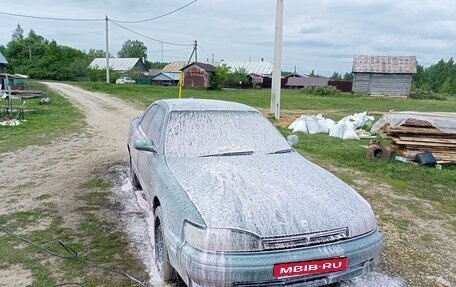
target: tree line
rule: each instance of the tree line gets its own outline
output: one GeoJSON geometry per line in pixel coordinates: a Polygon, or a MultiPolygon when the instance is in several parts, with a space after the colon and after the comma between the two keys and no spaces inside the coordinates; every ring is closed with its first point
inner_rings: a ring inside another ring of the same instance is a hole
{"type": "Polygon", "coordinates": [[[413,77],[413,88],[418,89],[428,90],[436,93],[449,94],[456,94],[456,64],[452,57],[447,61],[442,59],[435,64],[428,67],[424,67],[418,63],[417,68],[417,73],[413,77]]]}
{"type": "MultiPolygon", "coordinates": [[[[105,75],[105,71],[93,70],[88,68],[89,64],[96,58],[105,58],[105,50],[91,49],[86,52],[71,47],[60,45],[54,40],[48,40],[43,37],[32,30],[25,36],[23,28],[18,24],[12,35],[11,39],[6,46],[0,45],[0,52],[6,57],[8,64],[6,67],[6,72],[14,74],[24,74],[36,79],[65,80],[90,79],[103,81],[105,75]]],[[[162,68],[166,63],[151,62],[147,61],[147,48],[142,41],[134,40],[136,41],[129,40],[124,43],[116,56],[121,57],[142,58],[148,68],[162,68]]],[[[110,78],[114,81],[117,75],[112,71],[113,77],[110,78]]]]}

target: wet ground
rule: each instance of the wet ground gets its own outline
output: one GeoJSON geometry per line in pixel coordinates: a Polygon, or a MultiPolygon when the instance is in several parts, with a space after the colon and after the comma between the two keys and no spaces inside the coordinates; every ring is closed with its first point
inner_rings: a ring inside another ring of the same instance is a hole
{"type": "MultiPolygon", "coordinates": [[[[153,245],[153,236],[149,236],[153,229],[153,215],[145,199],[141,190],[134,189],[131,185],[128,178],[128,167],[119,167],[118,170],[119,177],[116,184],[112,190],[116,198],[123,206],[119,211],[121,213],[120,218],[122,218],[122,226],[124,230],[129,236],[131,240],[131,248],[136,250],[146,266],[151,279],[150,282],[153,286],[184,286],[183,283],[171,285],[166,285],[160,279],[156,268],[154,264],[153,245]]],[[[339,287],[405,287],[406,285],[401,278],[393,277],[381,270],[377,270],[365,276],[351,281],[342,283],[339,287]]]]}

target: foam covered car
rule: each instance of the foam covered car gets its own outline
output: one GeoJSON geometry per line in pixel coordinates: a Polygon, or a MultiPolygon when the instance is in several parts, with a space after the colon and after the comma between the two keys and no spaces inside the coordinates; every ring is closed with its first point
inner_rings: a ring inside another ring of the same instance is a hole
{"type": "Polygon", "coordinates": [[[302,156],[291,147],[297,143],[297,137],[292,135],[285,138],[258,110],[242,104],[215,100],[183,99],[157,100],[140,116],[131,122],[127,144],[130,158],[130,175],[132,185],[143,189],[154,215],[155,261],[161,277],[166,281],[174,280],[178,276],[189,286],[317,286],[347,280],[364,274],[372,269],[381,250],[383,238],[370,205],[356,191],[332,174],[302,156]]]}

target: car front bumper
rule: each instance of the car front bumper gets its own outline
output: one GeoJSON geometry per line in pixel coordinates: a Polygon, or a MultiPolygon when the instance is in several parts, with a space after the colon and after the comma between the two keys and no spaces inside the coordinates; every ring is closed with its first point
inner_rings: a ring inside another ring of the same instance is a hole
{"type": "Polygon", "coordinates": [[[346,280],[365,274],[372,269],[379,254],[383,243],[383,236],[378,229],[365,235],[347,240],[332,243],[323,245],[300,248],[257,252],[235,253],[209,252],[198,250],[187,244],[183,245],[180,255],[181,270],[186,270],[187,278],[182,278],[188,283],[191,279],[192,285],[203,286],[318,286],[346,280]],[[332,258],[348,257],[348,268],[344,271],[315,275],[280,278],[273,278],[273,268],[275,264],[332,258]]]}

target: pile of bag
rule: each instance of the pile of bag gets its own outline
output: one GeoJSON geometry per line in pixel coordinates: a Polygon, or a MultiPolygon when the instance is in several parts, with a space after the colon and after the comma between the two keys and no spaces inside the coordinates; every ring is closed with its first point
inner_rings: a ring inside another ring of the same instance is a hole
{"type": "Polygon", "coordinates": [[[300,132],[312,134],[323,133],[329,133],[330,136],[345,139],[349,139],[360,140],[360,134],[365,132],[362,130],[356,130],[362,127],[369,124],[376,119],[372,116],[368,116],[366,111],[362,113],[356,113],[353,115],[347,116],[337,122],[337,123],[331,119],[324,118],[322,114],[311,116],[302,115],[291,124],[288,129],[292,129],[293,133],[300,132]]]}

